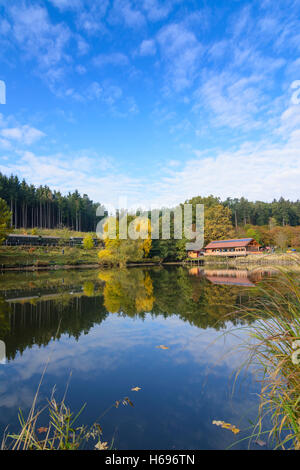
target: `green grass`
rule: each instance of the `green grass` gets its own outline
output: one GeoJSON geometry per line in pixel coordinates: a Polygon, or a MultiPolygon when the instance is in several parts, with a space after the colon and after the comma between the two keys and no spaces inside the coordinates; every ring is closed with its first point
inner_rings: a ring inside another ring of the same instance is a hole
{"type": "Polygon", "coordinates": [[[90,427],[77,425],[78,419],[84,407],[75,415],[66,405],[64,401],[57,403],[53,395],[47,405],[40,411],[31,410],[26,421],[20,410],[18,415],[20,427],[19,433],[6,435],[2,444],[2,449],[17,450],[77,450],[83,447],[85,443],[91,439],[96,440],[95,449],[100,450],[108,450],[107,442],[101,442],[102,429],[97,423],[90,427]],[[47,427],[37,427],[38,418],[46,409],[49,416],[47,427]]]}
{"type": "Polygon", "coordinates": [[[261,265],[259,264],[268,265],[289,265],[291,264],[296,265],[300,263],[300,253],[273,253],[271,254],[264,254],[250,255],[243,257],[229,260],[229,264],[254,264],[261,265]]]}
{"type": "Polygon", "coordinates": [[[92,232],[82,232],[74,231],[67,229],[47,229],[37,228],[33,229],[29,228],[25,229],[26,228],[17,228],[19,229],[14,229],[12,233],[19,234],[35,235],[46,236],[50,236],[66,238],[75,237],[84,237],[88,234],[92,234],[93,237],[96,237],[96,233],[92,232]]]}
{"type": "Polygon", "coordinates": [[[267,417],[271,424],[269,435],[273,442],[275,448],[290,448],[300,450],[300,279],[283,272],[274,279],[262,283],[258,289],[259,296],[254,301],[252,306],[241,309],[241,313],[251,317],[255,321],[249,330],[250,337],[255,341],[247,345],[250,354],[249,365],[256,366],[261,378],[261,385],[259,415],[255,428],[254,434],[260,434],[267,417]]]}
{"type": "Polygon", "coordinates": [[[90,250],[87,250],[82,247],[18,247],[0,246],[0,266],[7,267],[40,266],[47,266],[51,267],[56,265],[60,266],[69,265],[98,264],[98,255],[99,248],[94,248],[90,250]]]}

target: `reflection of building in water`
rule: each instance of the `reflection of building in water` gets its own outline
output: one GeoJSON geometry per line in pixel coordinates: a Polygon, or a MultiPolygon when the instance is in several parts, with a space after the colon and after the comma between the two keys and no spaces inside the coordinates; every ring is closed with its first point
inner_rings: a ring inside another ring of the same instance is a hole
{"type": "Polygon", "coordinates": [[[254,284],[250,278],[248,270],[204,270],[204,274],[207,279],[214,284],[233,285],[245,286],[250,287],[254,286],[254,284]]]}
{"type": "Polygon", "coordinates": [[[200,277],[204,277],[214,284],[232,285],[249,286],[249,287],[254,286],[255,283],[260,281],[265,278],[274,276],[277,271],[273,269],[258,269],[250,271],[246,270],[228,269],[222,269],[208,270],[197,267],[189,268],[189,275],[200,277]]]}
{"type": "Polygon", "coordinates": [[[251,273],[250,272],[251,278],[254,282],[258,282],[265,278],[270,278],[276,276],[277,273],[278,275],[278,270],[270,268],[268,269],[259,268],[252,270],[251,273]]]}
{"type": "Polygon", "coordinates": [[[194,267],[189,269],[189,274],[191,275],[198,276],[203,275],[203,269],[202,269],[198,267],[194,267]]]}

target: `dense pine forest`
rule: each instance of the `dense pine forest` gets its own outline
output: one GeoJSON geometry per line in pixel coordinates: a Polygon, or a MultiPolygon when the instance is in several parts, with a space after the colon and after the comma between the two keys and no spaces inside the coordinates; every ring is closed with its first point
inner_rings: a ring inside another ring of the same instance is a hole
{"type": "Polygon", "coordinates": [[[231,209],[231,217],[233,226],[236,228],[248,225],[261,226],[269,225],[290,226],[296,226],[300,225],[300,200],[295,201],[295,202],[287,200],[281,197],[279,200],[274,199],[272,202],[266,202],[260,201],[252,202],[243,197],[239,198],[228,198],[224,201],[214,196],[204,197],[197,196],[185,202],[187,202],[192,204],[203,203],[206,209],[213,206],[220,204],[231,209]]]}
{"type": "Polygon", "coordinates": [[[82,197],[77,190],[66,195],[62,195],[60,191],[51,190],[48,186],[41,186],[37,187],[27,184],[25,180],[20,181],[17,176],[12,176],[8,177],[0,173],[0,197],[6,201],[11,211],[11,225],[17,228],[61,228],[66,227],[73,230],[86,232],[95,230],[96,224],[96,209],[99,204],[95,204],[85,193],[82,197]]]}
{"type": "MultiPolygon", "coordinates": [[[[16,228],[61,228],[65,227],[77,231],[94,231],[97,223],[96,214],[96,209],[99,204],[92,201],[86,194],[80,195],[78,191],[64,195],[59,191],[52,190],[47,186],[35,187],[24,180],[20,181],[18,177],[13,175],[8,177],[0,173],[0,197],[6,201],[12,214],[10,224],[16,228]]],[[[236,228],[249,225],[260,226],[268,225],[291,226],[300,226],[300,199],[294,202],[280,198],[269,203],[260,201],[252,202],[244,198],[227,198],[224,202],[219,198],[212,196],[203,198],[199,196],[186,201],[193,204],[204,203],[206,209],[217,204],[221,204],[231,210],[232,225],[236,228]]]]}

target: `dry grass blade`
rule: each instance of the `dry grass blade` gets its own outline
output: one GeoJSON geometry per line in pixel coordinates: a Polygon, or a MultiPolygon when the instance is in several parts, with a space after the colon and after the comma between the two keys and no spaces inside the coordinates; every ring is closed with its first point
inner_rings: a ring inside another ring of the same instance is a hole
{"type": "Polygon", "coordinates": [[[289,274],[282,272],[275,278],[264,282],[257,289],[255,298],[251,306],[241,307],[240,313],[248,318],[252,318],[253,322],[249,328],[249,333],[255,344],[247,344],[249,355],[249,364],[257,367],[260,373],[262,383],[260,397],[259,417],[256,426],[260,431],[266,417],[271,421],[270,438],[273,439],[275,448],[290,449],[300,449],[300,345],[298,350],[300,336],[300,280],[289,274]]]}

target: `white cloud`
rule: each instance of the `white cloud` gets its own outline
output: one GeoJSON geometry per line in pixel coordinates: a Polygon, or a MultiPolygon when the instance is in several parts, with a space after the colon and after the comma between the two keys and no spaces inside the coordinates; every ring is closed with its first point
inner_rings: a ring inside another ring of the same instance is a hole
{"type": "Polygon", "coordinates": [[[41,131],[28,125],[23,125],[23,126],[11,128],[5,128],[0,131],[1,136],[9,140],[17,141],[26,145],[30,145],[46,135],[41,131]]]}
{"type": "Polygon", "coordinates": [[[20,5],[11,7],[9,11],[12,20],[13,34],[15,39],[27,57],[36,59],[40,67],[44,68],[48,68],[56,65],[63,60],[68,60],[68,56],[65,51],[70,39],[71,35],[69,28],[64,23],[54,24],[51,23],[47,10],[39,5],[32,5],[26,6],[23,2],[20,5]]]}
{"type": "Polygon", "coordinates": [[[88,53],[90,47],[87,41],[80,35],[76,35],[77,44],[78,50],[79,55],[84,55],[88,53]]]}
{"type": "Polygon", "coordinates": [[[9,23],[6,19],[2,19],[0,22],[0,35],[6,36],[4,35],[6,35],[10,32],[11,28],[11,27],[9,23]]]}
{"type": "Polygon", "coordinates": [[[286,135],[287,132],[291,132],[296,129],[300,129],[300,106],[298,105],[295,105],[291,106],[282,113],[281,118],[281,125],[279,129],[278,128],[278,132],[284,135],[286,135]]]}
{"type": "Polygon", "coordinates": [[[76,10],[83,7],[81,0],[49,0],[54,6],[61,10],[76,10]]]}
{"type": "Polygon", "coordinates": [[[173,23],[162,28],[157,35],[157,39],[160,45],[162,56],[167,68],[167,79],[171,86],[175,91],[179,92],[192,85],[193,82],[200,68],[200,61],[203,50],[203,46],[198,41],[194,33],[182,25],[173,23]]]}
{"type": "Polygon", "coordinates": [[[95,101],[100,100],[109,106],[113,105],[122,98],[123,92],[121,88],[117,86],[106,83],[102,84],[96,81],[90,84],[89,86],[82,90],[75,90],[74,88],[70,88],[65,91],[65,96],[70,97],[79,102],[95,101]]]}
{"type": "Polygon", "coordinates": [[[96,2],[93,0],[85,0],[84,7],[78,8],[76,14],[76,22],[78,30],[85,32],[89,35],[96,35],[103,34],[107,33],[107,29],[104,22],[104,17],[110,3],[110,0],[103,0],[96,2]]]}
{"type": "Polygon", "coordinates": [[[259,121],[258,113],[263,105],[265,98],[259,86],[262,77],[253,75],[248,77],[242,78],[236,73],[223,72],[223,73],[208,78],[195,94],[196,103],[193,111],[197,111],[204,106],[209,111],[212,125],[225,126],[236,128],[245,128],[248,130],[258,127],[259,121]]]}
{"type": "Polygon", "coordinates": [[[216,156],[203,156],[202,152],[195,151],[196,158],[187,161],[182,170],[178,171],[169,170],[169,175],[165,175],[153,189],[153,193],[157,195],[160,203],[173,205],[193,196],[214,194],[222,198],[243,196],[253,200],[259,200],[270,201],[281,196],[295,200],[299,198],[300,165],[300,130],[292,132],[287,142],[275,145],[269,142],[262,142],[258,144],[246,143],[235,151],[223,151],[215,152],[216,156]]]}
{"type": "Polygon", "coordinates": [[[134,8],[129,0],[114,0],[113,8],[110,14],[109,19],[110,23],[122,23],[131,28],[139,28],[145,25],[146,21],[144,16],[141,11],[136,8],[134,8]]]}
{"type": "Polygon", "coordinates": [[[80,75],[84,75],[87,72],[86,67],[83,66],[79,64],[79,65],[76,66],[76,70],[80,75]]]}
{"type": "Polygon", "coordinates": [[[151,56],[156,54],[156,45],[154,40],[148,39],[150,40],[143,40],[139,48],[139,54],[142,56],[151,56]]]}
{"type": "MultiPolygon", "coordinates": [[[[11,149],[12,147],[11,142],[10,142],[6,139],[4,139],[0,138],[0,148],[7,150],[11,149]]],[[[5,157],[0,157],[3,158],[5,157]]],[[[7,158],[6,156],[5,158],[7,158]]]]}
{"type": "Polygon", "coordinates": [[[103,67],[107,65],[118,66],[123,66],[128,65],[129,61],[128,62],[128,58],[125,54],[119,53],[112,53],[110,54],[102,54],[95,57],[93,61],[96,66],[103,67]]]}
{"type": "Polygon", "coordinates": [[[171,11],[173,7],[175,2],[173,1],[165,1],[164,4],[163,4],[157,0],[144,0],[143,3],[143,7],[147,14],[148,19],[152,21],[158,21],[164,19],[168,16],[171,11]]]}
{"type": "Polygon", "coordinates": [[[74,155],[57,154],[46,156],[39,156],[31,152],[27,151],[25,152],[18,152],[21,156],[13,163],[0,162],[0,172],[7,174],[16,174],[24,178],[29,182],[36,185],[47,184],[52,188],[61,191],[63,187],[64,193],[78,189],[82,194],[86,193],[94,200],[102,203],[111,204],[117,204],[119,196],[124,195],[128,196],[131,201],[138,201],[143,191],[143,183],[136,178],[132,178],[115,170],[116,166],[110,157],[102,156],[89,151],[81,151],[74,155]]]}
{"type": "Polygon", "coordinates": [[[150,207],[173,206],[193,196],[214,194],[223,198],[244,196],[252,200],[270,200],[283,196],[294,200],[299,197],[300,166],[300,129],[293,132],[285,143],[275,144],[265,141],[258,144],[246,143],[236,150],[215,152],[215,156],[204,156],[202,152],[194,151],[195,157],[184,163],[171,159],[166,167],[162,169],[158,180],[149,179],[149,175],[139,178],[120,172],[113,160],[85,152],[80,153],[72,159],[65,155],[57,155],[40,157],[30,152],[24,152],[16,163],[3,162],[0,166],[0,171],[8,174],[12,173],[20,175],[33,184],[46,184],[56,189],[64,188],[64,192],[73,191],[76,187],[80,192],[89,194],[95,201],[118,204],[118,196],[126,196],[130,205],[136,207],[150,207]]]}

